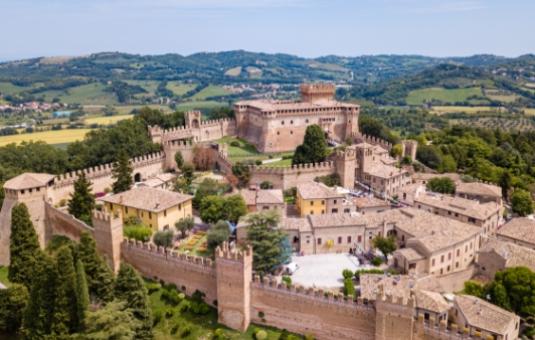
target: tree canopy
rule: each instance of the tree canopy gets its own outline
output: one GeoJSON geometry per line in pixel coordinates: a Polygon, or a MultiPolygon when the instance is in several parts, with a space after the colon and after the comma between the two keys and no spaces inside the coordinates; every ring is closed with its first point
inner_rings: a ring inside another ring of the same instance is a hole
{"type": "Polygon", "coordinates": [[[292,161],[292,164],[316,163],[325,161],[326,157],[328,153],[327,144],[326,140],[325,135],[320,126],[314,124],[307,127],[304,138],[303,143],[296,148],[292,161]]]}
{"type": "Polygon", "coordinates": [[[456,189],[456,186],[453,180],[448,177],[436,177],[429,180],[426,185],[427,190],[440,193],[447,194],[454,194],[456,189]]]}
{"type": "Polygon", "coordinates": [[[74,192],[70,195],[70,199],[68,203],[68,210],[70,214],[83,221],[87,223],[87,224],[91,224],[91,218],[92,212],[95,207],[95,197],[92,193],[91,187],[91,183],[82,172],[74,183],[74,192]]]}

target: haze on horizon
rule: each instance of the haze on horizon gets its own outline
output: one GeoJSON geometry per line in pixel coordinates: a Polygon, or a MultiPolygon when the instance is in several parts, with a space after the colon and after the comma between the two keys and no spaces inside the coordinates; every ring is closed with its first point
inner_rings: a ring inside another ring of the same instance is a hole
{"type": "Polygon", "coordinates": [[[106,51],[116,51],[140,54],[178,53],[184,55],[200,52],[226,51],[239,49],[271,53],[285,53],[308,57],[331,55],[353,56],[383,54],[415,54],[431,56],[464,56],[487,53],[511,57],[535,52],[535,38],[531,24],[535,9],[535,2],[527,0],[243,0],[48,0],[0,0],[2,42],[0,57],[2,61],[44,56],[74,56],[106,51]]]}

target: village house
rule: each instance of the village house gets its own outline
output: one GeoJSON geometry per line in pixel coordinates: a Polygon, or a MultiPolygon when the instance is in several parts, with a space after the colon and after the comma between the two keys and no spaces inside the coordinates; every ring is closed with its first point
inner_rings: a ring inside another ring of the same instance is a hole
{"type": "Polygon", "coordinates": [[[352,201],[356,207],[357,212],[361,213],[361,214],[382,212],[391,208],[391,204],[387,200],[379,199],[373,196],[368,196],[364,197],[357,197],[352,199],[352,201]]]}
{"type": "Polygon", "coordinates": [[[498,239],[514,243],[531,249],[535,249],[535,219],[528,217],[522,217],[518,218],[514,218],[510,221],[499,228],[496,233],[496,236],[498,239]]]}
{"type": "Polygon", "coordinates": [[[138,187],[124,192],[100,198],[97,202],[102,202],[106,212],[113,213],[117,212],[122,214],[124,221],[130,217],[138,218],[145,225],[156,231],[165,229],[172,228],[177,221],[183,218],[192,217],[192,196],[166,190],[148,187],[138,187]]]}
{"type": "Polygon", "coordinates": [[[297,186],[296,199],[296,207],[300,216],[302,217],[308,215],[334,214],[343,212],[347,213],[351,211],[351,207],[345,206],[346,201],[344,194],[338,192],[333,188],[331,188],[322,183],[311,181],[310,182],[302,183],[297,186]]]}
{"type": "Polygon", "coordinates": [[[240,194],[243,198],[249,212],[253,212],[269,210],[278,210],[281,214],[285,214],[285,205],[282,190],[278,189],[244,189],[240,191],[240,194]]]}
{"type": "Polygon", "coordinates": [[[485,276],[489,279],[494,279],[496,272],[513,267],[523,266],[535,271],[535,250],[518,245],[510,242],[497,239],[488,239],[478,252],[476,262],[479,273],[485,276]]]}

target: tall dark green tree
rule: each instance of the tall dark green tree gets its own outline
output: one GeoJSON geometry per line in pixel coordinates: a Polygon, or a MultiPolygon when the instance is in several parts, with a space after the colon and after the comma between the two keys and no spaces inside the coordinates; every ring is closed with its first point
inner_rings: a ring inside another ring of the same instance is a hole
{"type": "Polygon", "coordinates": [[[521,216],[526,216],[532,214],[534,210],[533,205],[533,200],[530,192],[520,189],[516,189],[511,196],[511,204],[513,212],[521,216]]]}
{"type": "Polygon", "coordinates": [[[303,144],[299,145],[296,149],[292,160],[292,164],[316,163],[325,161],[325,159],[328,153],[327,144],[326,140],[325,135],[320,126],[315,124],[307,127],[304,138],[303,144]]]}
{"type": "Polygon", "coordinates": [[[95,241],[88,233],[83,233],[80,239],[80,242],[77,248],[77,257],[83,264],[85,271],[89,293],[91,298],[100,302],[110,302],[113,298],[113,274],[111,270],[97,252],[95,241]]]}
{"type": "Polygon", "coordinates": [[[91,187],[91,183],[86,177],[83,172],[74,183],[74,190],[68,203],[68,210],[70,214],[83,221],[89,224],[91,223],[91,217],[92,211],[95,207],[95,197],[92,193],[91,187]]]}
{"type": "Polygon", "coordinates": [[[85,272],[85,270],[82,262],[79,258],[76,262],[76,305],[78,324],[78,330],[81,330],[85,328],[85,321],[86,317],[87,309],[89,305],[89,294],[85,272]]]}
{"type": "Polygon", "coordinates": [[[87,326],[84,332],[78,337],[81,339],[89,339],[93,340],[114,339],[119,340],[136,339],[136,335],[135,330],[140,327],[140,323],[132,314],[132,310],[125,307],[125,302],[116,300],[97,310],[88,312],[87,319],[87,326]]]}
{"type": "Polygon", "coordinates": [[[76,274],[71,249],[68,247],[62,247],[58,252],[56,256],[57,274],[56,299],[55,300],[52,327],[52,333],[58,336],[62,336],[70,334],[78,330],[79,326],[77,305],[76,282],[76,274]]]}
{"type": "Polygon", "coordinates": [[[29,303],[24,312],[22,333],[25,339],[36,340],[44,339],[51,334],[54,317],[54,312],[56,297],[56,290],[58,274],[55,261],[49,255],[43,255],[40,260],[40,264],[33,274],[35,276],[30,291],[30,298],[29,303]]]}
{"type": "Polygon", "coordinates": [[[248,242],[253,246],[253,266],[256,271],[260,273],[270,273],[274,270],[281,264],[287,262],[288,258],[283,255],[287,254],[284,248],[284,240],[287,236],[277,227],[280,217],[276,211],[267,211],[249,215],[245,223],[248,223],[247,232],[247,236],[248,242]]]}
{"type": "Polygon", "coordinates": [[[174,158],[175,160],[177,169],[182,169],[182,168],[184,164],[184,159],[181,152],[179,151],[178,150],[175,154],[174,158]]]}
{"type": "Polygon", "coordinates": [[[142,279],[133,267],[125,263],[123,263],[120,268],[115,285],[115,294],[116,298],[125,301],[127,308],[131,309],[135,318],[141,322],[141,326],[136,329],[136,339],[150,339],[153,337],[152,330],[152,317],[147,290],[142,279]]]}
{"type": "Polygon", "coordinates": [[[511,189],[512,181],[511,173],[507,170],[506,170],[501,175],[499,184],[501,188],[502,196],[505,201],[508,201],[509,195],[509,190],[511,189]]]}
{"type": "Polygon", "coordinates": [[[133,183],[132,175],[133,169],[130,163],[128,155],[125,151],[121,151],[118,156],[117,162],[113,164],[112,175],[115,180],[112,186],[113,193],[118,193],[123,192],[128,190],[132,187],[133,183]]]}
{"type": "Polygon", "coordinates": [[[8,273],[8,277],[11,282],[22,284],[29,288],[31,287],[34,274],[39,263],[39,258],[42,254],[39,244],[38,238],[30,217],[28,210],[25,204],[21,203],[12,208],[11,219],[10,252],[10,264],[8,273]]]}
{"type": "Polygon", "coordinates": [[[29,301],[29,295],[28,290],[24,285],[18,284],[13,284],[6,289],[0,289],[0,333],[13,333],[19,330],[22,322],[23,313],[29,301]]]}

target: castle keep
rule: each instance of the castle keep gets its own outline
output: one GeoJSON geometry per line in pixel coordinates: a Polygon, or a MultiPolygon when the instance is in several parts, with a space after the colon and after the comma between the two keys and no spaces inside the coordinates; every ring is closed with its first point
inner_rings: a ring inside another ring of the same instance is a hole
{"type": "Polygon", "coordinates": [[[309,125],[316,124],[320,126],[325,133],[327,139],[342,142],[358,134],[358,118],[360,110],[359,105],[339,102],[334,99],[335,91],[335,86],[331,84],[302,84],[301,89],[301,101],[286,101],[264,100],[240,101],[233,106],[236,114],[237,135],[253,144],[260,152],[280,152],[293,150],[302,143],[306,129],[309,125]]]}

